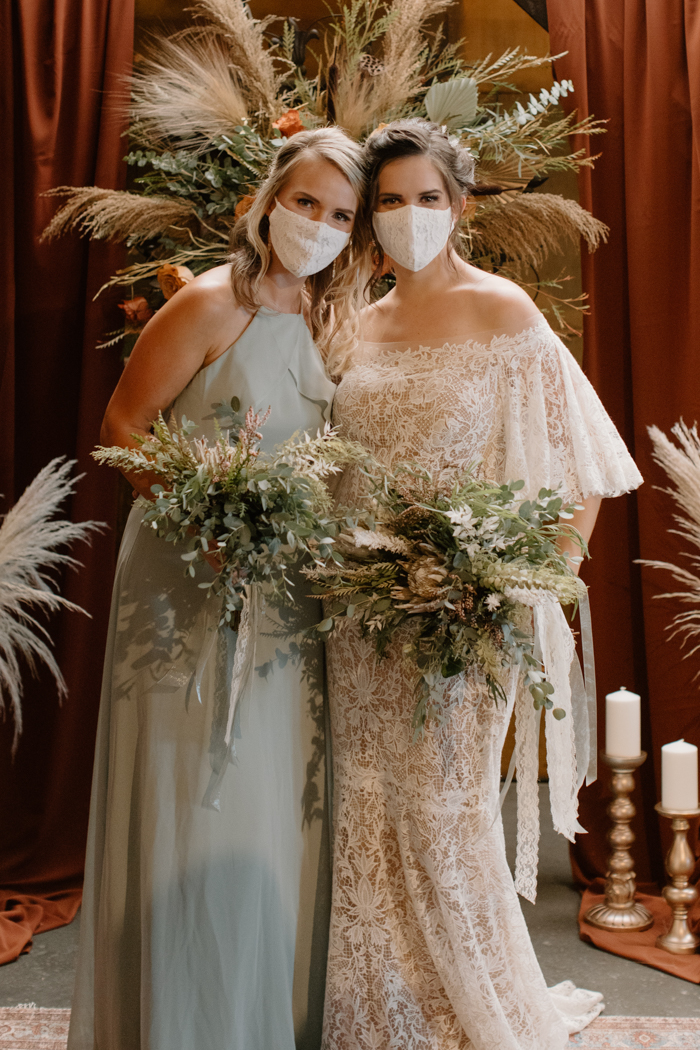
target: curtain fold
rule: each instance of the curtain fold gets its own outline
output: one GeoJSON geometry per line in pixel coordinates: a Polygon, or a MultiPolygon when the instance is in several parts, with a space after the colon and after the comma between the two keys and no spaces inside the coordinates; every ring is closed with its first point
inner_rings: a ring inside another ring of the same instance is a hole
{"type": "MultiPolygon", "coordinates": [[[[638,557],[678,562],[682,542],[667,532],[675,509],[669,496],[657,490],[668,483],[663,471],[652,461],[647,426],[655,424],[667,433],[680,417],[692,425],[700,413],[700,2],[685,0],[548,0],[551,53],[569,52],[555,62],[557,79],[572,78],[576,92],[566,100],[569,107],[607,121],[607,133],[588,145],[601,154],[593,171],[583,170],[579,183],[581,203],[611,227],[610,241],[590,257],[583,251],[583,281],[592,306],[584,328],[584,367],[636,459],[646,483],[633,495],[604,503],[591,545],[592,560],[583,572],[591,591],[599,696],[599,747],[604,747],[604,694],[623,685],[642,694],[643,702],[642,745],[649,757],[637,775],[634,859],[640,883],[664,882],[663,856],[671,841],[667,824],[652,809],[660,796],[660,747],[679,736],[700,745],[700,685],[693,678],[698,669],[698,658],[684,660],[680,639],[671,639],[666,628],[679,606],[656,596],[671,588],[669,575],[633,564],[638,557]]],[[[605,874],[607,854],[605,804],[609,797],[609,772],[603,767],[598,782],[581,792],[581,821],[590,831],[572,847],[573,872],[582,886],[605,874]]],[[[698,857],[697,821],[690,836],[698,857]]]]}
{"type": "MultiPolygon", "coordinates": [[[[122,103],[132,60],[134,0],[9,0],[0,11],[1,84],[0,125],[4,147],[0,160],[0,210],[5,281],[0,302],[0,491],[6,511],[42,466],[58,454],[77,459],[83,477],[69,510],[74,520],[96,519],[114,525],[118,478],[94,465],[88,454],[98,440],[101,418],[121,370],[115,351],[95,349],[102,333],[119,325],[116,292],[92,299],[101,285],[124,261],[120,249],[69,237],[46,245],[38,237],[58,205],[40,194],[56,185],[96,185],[122,189],[125,183],[122,103]]],[[[32,934],[71,921],[79,904],[102,661],[116,551],[112,527],[74,552],[84,566],[65,575],[62,593],[88,610],[92,619],[67,612],[51,620],[50,629],[70,694],[61,706],[49,676],[25,677],[24,730],[15,759],[11,760],[12,724],[0,724],[0,963],[9,961],[30,947],[32,934]]]]}

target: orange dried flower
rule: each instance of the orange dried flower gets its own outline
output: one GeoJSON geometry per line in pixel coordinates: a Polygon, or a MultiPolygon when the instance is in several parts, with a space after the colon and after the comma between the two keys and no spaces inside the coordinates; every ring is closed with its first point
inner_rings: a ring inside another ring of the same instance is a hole
{"type": "Polygon", "coordinates": [[[305,130],[304,126],[296,109],[290,109],[277,120],[273,123],[272,127],[278,129],[284,137],[288,138],[299,132],[305,130]]]}
{"type": "Polygon", "coordinates": [[[473,221],[476,214],[477,202],[477,198],[473,197],[468,197],[462,212],[462,218],[469,222],[473,221]]]}
{"type": "Polygon", "coordinates": [[[118,304],[119,308],[124,311],[126,320],[129,325],[138,326],[144,326],[148,320],[152,317],[154,312],[149,306],[146,297],[139,296],[132,299],[123,301],[118,304]]]}
{"type": "MultiPolygon", "coordinates": [[[[377,276],[380,278],[388,274],[393,274],[393,264],[385,253],[381,273],[377,276]]],[[[376,270],[379,264],[380,255],[378,251],[373,251],[372,256],[372,265],[374,270],[376,270]]]]}
{"type": "Polygon", "coordinates": [[[166,263],[157,270],[156,277],[162,292],[166,300],[171,299],[179,289],[194,279],[194,275],[190,269],[183,265],[174,265],[166,263]]]}
{"type": "Polygon", "coordinates": [[[237,220],[249,211],[255,199],[255,195],[244,195],[239,200],[235,208],[234,215],[235,219],[237,220]]]}
{"type": "Polygon", "coordinates": [[[388,126],[386,122],[381,122],[383,123],[378,124],[376,128],[369,134],[368,139],[380,132],[384,128],[388,126]]]}

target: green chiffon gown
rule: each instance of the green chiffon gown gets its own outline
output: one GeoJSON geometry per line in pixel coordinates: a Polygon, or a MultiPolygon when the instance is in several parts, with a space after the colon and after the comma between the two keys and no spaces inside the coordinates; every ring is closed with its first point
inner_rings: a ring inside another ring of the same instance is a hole
{"type": "MultiPolygon", "coordinates": [[[[329,851],[326,795],[322,644],[300,642],[300,629],[321,617],[317,602],[305,596],[303,578],[296,577],[298,599],[293,609],[265,609],[259,623],[252,683],[237,712],[232,754],[223,744],[236,634],[217,627],[217,602],[184,575],[183,547],[166,543],[141,524],[142,512],[135,506],[128,521],[118,560],[103,682],[92,793],[78,967],[68,1050],[313,1050],[320,1046],[330,901],[329,851]]],[[[183,415],[200,425],[195,434],[215,438],[215,421],[235,395],[243,408],[272,409],[262,434],[266,449],[300,431],[315,433],[329,417],[334,389],[302,317],[261,308],[237,343],[194,377],[172,406],[178,424],[183,415]]]]}

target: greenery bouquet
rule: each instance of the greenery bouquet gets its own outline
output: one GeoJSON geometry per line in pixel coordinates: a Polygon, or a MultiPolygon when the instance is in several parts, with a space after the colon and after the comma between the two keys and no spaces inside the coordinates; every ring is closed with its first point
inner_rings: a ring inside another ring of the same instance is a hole
{"type": "Polygon", "coordinates": [[[571,510],[553,490],[541,489],[536,500],[519,502],[516,494],[525,484],[521,481],[500,485],[478,478],[472,468],[457,479],[448,495],[437,490],[429,473],[405,466],[376,478],[371,510],[358,519],[348,517],[336,536],[332,560],[303,569],[317,593],[328,600],[327,616],[315,629],[324,634],[354,620],[364,636],[371,639],[380,658],[401,630],[404,656],[417,667],[417,703],[412,724],[419,735],[428,719],[442,720],[446,714],[439,683],[471,667],[481,672],[495,701],[505,699],[503,673],[518,665],[537,708],[553,709],[554,717],[564,717],[564,711],[553,707],[554,690],[535,651],[532,608],[547,601],[575,605],[587,590],[556,543],[558,537],[573,536],[585,554],[585,543],[574,528],[559,518],[571,517],[571,510]]]}
{"type": "Polygon", "coordinates": [[[197,565],[204,562],[206,554],[217,553],[220,569],[213,581],[198,584],[222,597],[221,623],[237,626],[248,586],[265,583],[266,596],[273,602],[292,601],[288,567],[303,557],[330,558],[337,527],[325,479],[340,470],[343,463],[358,455],[353,445],[341,440],[330,426],[316,436],[294,436],[267,455],[260,450],[261,430],[269,415],[256,414],[251,407],[243,419],[237,397],[229,405],[219,406],[216,441],[211,445],[204,437],[191,437],[196,425],[183,417],[181,426],[167,425],[161,413],[148,438],[134,435],[138,448],[99,447],[92,454],[97,461],[133,473],[155,472],[163,481],[153,486],[154,500],[139,499],[145,510],[143,522],[166,541],[184,543],[185,572],[195,578],[197,565]],[[229,424],[224,430],[219,419],[229,424]]]}

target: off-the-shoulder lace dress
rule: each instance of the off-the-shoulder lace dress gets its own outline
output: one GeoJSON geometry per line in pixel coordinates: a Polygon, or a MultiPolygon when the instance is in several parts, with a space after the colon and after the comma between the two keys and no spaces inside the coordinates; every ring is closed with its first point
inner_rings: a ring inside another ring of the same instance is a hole
{"type": "MultiPolygon", "coordinates": [[[[519,710],[517,740],[520,825],[518,889],[533,898],[538,829],[536,770],[537,726],[530,696],[511,678],[508,708],[496,708],[476,674],[451,681],[462,701],[445,725],[412,743],[413,677],[397,650],[379,663],[353,626],[332,634],[327,649],[334,760],[334,857],[333,896],[323,1050],[559,1050],[601,1010],[600,996],[565,984],[547,989],[524,922],[507,862],[498,805],[501,749],[513,707],[519,710]]],[[[480,474],[498,480],[524,479],[524,500],[544,487],[559,487],[570,501],[593,495],[614,496],[636,487],[642,480],[624,444],[583,372],[540,314],[518,332],[481,333],[466,342],[435,347],[389,343],[359,345],[343,375],[336,394],[334,417],[345,435],[364,443],[386,463],[411,459],[445,479],[478,460],[480,474]]],[[[571,837],[577,829],[572,719],[546,719],[555,826],[571,837]]],[[[546,627],[565,667],[574,654],[571,634],[563,618],[546,627]]],[[[344,475],[337,494],[340,503],[351,505],[363,497],[363,477],[353,469],[344,475]]]]}

